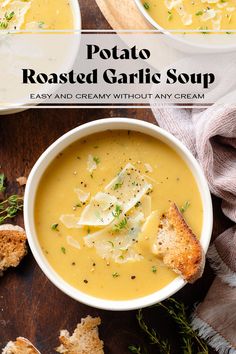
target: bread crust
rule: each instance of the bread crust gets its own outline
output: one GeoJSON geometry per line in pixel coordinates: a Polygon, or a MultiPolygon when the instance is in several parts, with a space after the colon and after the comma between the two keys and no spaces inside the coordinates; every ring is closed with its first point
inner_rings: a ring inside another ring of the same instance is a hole
{"type": "Polygon", "coordinates": [[[101,321],[100,317],[93,318],[90,316],[86,316],[88,317],[82,319],[81,323],[77,324],[77,326],[72,336],[71,337],[67,330],[61,330],[59,340],[61,344],[56,350],[58,353],[71,354],[104,354],[103,347],[103,341],[100,340],[98,332],[98,325],[100,325],[101,321]]]}
{"type": "Polygon", "coordinates": [[[18,337],[15,342],[12,341],[8,342],[6,346],[3,350],[2,354],[40,354],[40,353],[29,340],[23,337],[18,337]]]}
{"type": "Polygon", "coordinates": [[[20,262],[27,252],[26,239],[26,235],[24,229],[20,227],[9,224],[0,225],[0,273],[1,273],[10,267],[17,267],[20,262]]]}
{"type": "Polygon", "coordinates": [[[191,283],[195,282],[199,278],[201,277],[204,269],[205,261],[205,256],[203,250],[199,241],[185,220],[175,203],[171,203],[168,212],[162,215],[159,226],[157,237],[157,241],[154,246],[153,251],[163,259],[164,264],[183,277],[187,281],[191,283]]]}

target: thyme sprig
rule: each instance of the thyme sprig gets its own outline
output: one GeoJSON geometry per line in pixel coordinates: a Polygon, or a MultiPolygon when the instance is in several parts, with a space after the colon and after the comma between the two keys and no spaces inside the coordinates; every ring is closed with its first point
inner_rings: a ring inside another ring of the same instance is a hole
{"type": "Polygon", "coordinates": [[[152,328],[149,328],[147,324],[145,322],[143,317],[143,313],[141,309],[139,309],[137,314],[136,317],[138,321],[139,326],[147,336],[151,344],[156,345],[154,344],[158,345],[160,353],[163,354],[170,354],[170,346],[167,340],[161,339],[161,338],[157,332],[152,328]]]}
{"type": "Polygon", "coordinates": [[[0,192],[3,193],[4,193],[6,188],[5,185],[5,181],[6,177],[5,177],[4,173],[0,173],[0,192]]]}
{"type": "Polygon", "coordinates": [[[147,350],[145,349],[147,348],[143,348],[143,349],[139,346],[130,345],[128,348],[129,349],[131,353],[138,354],[148,354],[147,350]]]}
{"type": "Polygon", "coordinates": [[[186,211],[190,206],[191,205],[189,201],[187,201],[189,200],[185,201],[184,205],[180,208],[181,213],[185,213],[186,211]]]}
{"type": "Polygon", "coordinates": [[[128,220],[125,216],[123,219],[113,226],[113,231],[118,232],[126,228],[127,228],[128,220]]]}
{"type": "Polygon", "coordinates": [[[198,351],[197,353],[202,352],[206,354],[208,353],[208,347],[206,343],[200,338],[195,330],[193,330],[188,319],[185,308],[184,304],[179,302],[173,298],[170,298],[164,302],[155,305],[152,307],[160,307],[164,309],[174,321],[178,326],[179,332],[182,336],[182,340],[183,344],[182,348],[184,353],[189,354],[193,354],[192,348],[197,347],[198,351]]]}
{"type": "Polygon", "coordinates": [[[127,348],[131,351],[129,352],[131,352],[135,354],[142,354],[141,347],[138,347],[131,345],[127,348]]]}
{"type": "Polygon", "coordinates": [[[23,208],[23,197],[16,195],[11,195],[11,196],[1,202],[0,203],[0,224],[2,224],[6,219],[10,219],[15,217],[19,211],[21,211],[23,208]]]}
{"type": "MultiPolygon", "coordinates": [[[[181,352],[184,354],[209,354],[209,350],[207,345],[205,341],[199,337],[197,332],[192,329],[185,307],[183,303],[179,302],[173,298],[169,298],[169,299],[163,302],[154,305],[149,308],[159,308],[165,311],[177,326],[177,330],[180,335],[180,340],[181,352]]],[[[136,316],[138,321],[139,326],[147,337],[151,345],[157,345],[158,351],[162,354],[169,354],[173,352],[170,344],[167,339],[162,339],[155,329],[148,327],[144,320],[142,310],[138,310],[138,312],[136,316]]],[[[138,354],[145,354],[147,353],[146,349],[139,346],[132,345],[127,348],[133,353],[138,354]],[[145,352],[142,350],[145,349],[145,352]]]]}

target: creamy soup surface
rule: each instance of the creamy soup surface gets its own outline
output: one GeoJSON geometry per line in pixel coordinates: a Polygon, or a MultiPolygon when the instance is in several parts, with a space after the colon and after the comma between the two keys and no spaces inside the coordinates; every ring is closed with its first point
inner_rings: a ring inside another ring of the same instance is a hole
{"type": "Polygon", "coordinates": [[[17,29],[27,29],[31,30],[44,29],[73,29],[74,27],[73,23],[74,23],[71,5],[70,0],[4,0],[0,0],[0,29],[4,30],[8,29],[12,30],[17,29]]]}
{"type": "Polygon", "coordinates": [[[142,2],[145,9],[162,28],[169,29],[181,29],[200,30],[203,32],[207,30],[223,30],[236,29],[236,0],[159,0],[143,0],[142,2]]]}
{"type": "Polygon", "coordinates": [[[156,240],[156,236],[160,215],[168,210],[170,200],[175,202],[180,208],[184,207],[184,217],[195,233],[199,237],[201,233],[202,223],[202,204],[196,183],[189,169],[183,160],[167,145],[155,139],[140,133],[127,131],[109,131],[93,135],[71,145],[52,162],[40,181],[35,203],[35,222],[38,239],[47,260],[59,275],[67,282],[76,288],[88,294],[104,299],[121,300],[137,298],[153,293],[171,282],[177,275],[169,269],[152,253],[152,247],[156,240]]]}

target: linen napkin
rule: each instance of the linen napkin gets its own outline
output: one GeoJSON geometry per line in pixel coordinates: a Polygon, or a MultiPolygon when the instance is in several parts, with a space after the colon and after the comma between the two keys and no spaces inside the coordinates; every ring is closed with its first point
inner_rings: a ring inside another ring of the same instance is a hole
{"type": "MultiPolygon", "coordinates": [[[[211,192],[222,199],[222,212],[236,224],[236,107],[215,104],[206,109],[194,109],[160,108],[153,106],[153,112],[159,125],[170,132],[182,141],[192,152],[200,164],[204,172],[209,184],[211,192]]],[[[207,256],[217,275],[205,299],[197,308],[193,316],[192,325],[207,342],[221,354],[236,354],[236,225],[218,236],[210,248],[207,256]]]]}

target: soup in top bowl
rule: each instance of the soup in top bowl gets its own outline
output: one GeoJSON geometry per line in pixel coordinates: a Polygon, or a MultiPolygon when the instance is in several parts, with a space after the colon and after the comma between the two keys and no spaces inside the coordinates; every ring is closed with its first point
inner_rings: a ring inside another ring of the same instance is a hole
{"type": "Polygon", "coordinates": [[[195,178],[184,160],[167,144],[151,136],[134,131],[124,130],[109,130],[90,135],[75,142],[60,153],[49,165],[39,182],[34,204],[34,222],[37,239],[47,261],[59,276],[74,288],[85,294],[98,298],[117,301],[141,298],[156,292],[172,282],[178,276],[154,254],[152,247],[156,240],[157,229],[162,215],[168,210],[170,201],[174,202],[184,214],[184,218],[195,234],[199,238],[202,232],[203,208],[200,194],[195,178]]]}
{"type": "Polygon", "coordinates": [[[5,30],[17,30],[22,29],[26,30],[55,29],[70,29],[74,28],[74,17],[72,9],[72,1],[64,0],[0,0],[0,29],[5,30]]]}
{"type": "Polygon", "coordinates": [[[236,0],[191,0],[193,1],[185,0],[142,0],[142,4],[147,13],[155,20],[158,25],[165,29],[172,30],[201,30],[204,34],[206,30],[235,30],[236,26],[236,0]]]}

